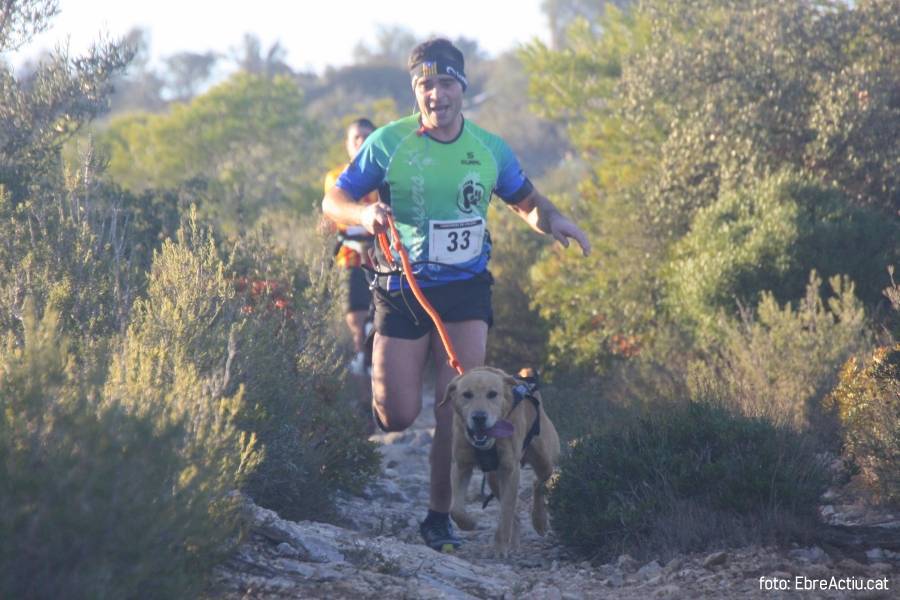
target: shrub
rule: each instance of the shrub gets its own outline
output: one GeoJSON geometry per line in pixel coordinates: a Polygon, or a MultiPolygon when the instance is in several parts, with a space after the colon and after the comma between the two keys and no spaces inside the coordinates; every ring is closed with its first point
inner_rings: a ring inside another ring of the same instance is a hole
{"type": "Polygon", "coordinates": [[[862,474],[883,500],[889,502],[900,503],[900,343],[890,347],[878,347],[861,366],[855,357],[848,360],[841,371],[839,383],[825,401],[826,407],[837,409],[843,429],[844,449],[861,469],[862,474]]]}
{"type": "Polygon", "coordinates": [[[807,271],[851,275],[866,306],[871,308],[885,261],[871,250],[883,231],[881,251],[897,253],[898,149],[897,55],[897,13],[890,2],[760,2],[656,0],[635,3],[620,13],[607,1],[603,18],[577,22],[566,31],[566,44],[554,49],[536,41],[521,52],[529,74],[534,108],[542,115],[568,123],[573,147],[588,166],[588,175],[579,177],[587,211],[572,212],[595,246],[591,258],[550,255],[537,266],[535,299],[550,327],[550,356],[560,364],[575,363],[606,369],[605,345],[612,334],[646,338],[675,303],[690,317],[710,314],[688,301],[691,295],[735,311],[734,294],[754,303],[763,289],[775,292],[780,303],[800,298],[807,271]],[[809,199],[822,198],[822,204],[802,210],[817,224],[817,245],[785,244],[786,224],[765,213],[734,220],[734,225],[755,225],[741,244],[711,228],[709,237],[692,232],[699,211],[724,200],[739,193],[750,206],[761,181],[784,168],[815,182],[809,199]],[[691,263],[667,269],[669,282],[660,281],[672,248],[685,236],[695,236],[691,263]],[[679,283],[678,298],[663,298],[659,292],[684,275],[692,281],[679,283]],[[795,262],[796,271],[783,271],[776,244],[795,262]],[[757,279],[753,260],[743,261],[751,251],[764,260],[757,279]],[[730,271],[728,261],[739,262],[740,273],[730,271]],[[766,278],[776,278],[782,286],[767,285],[766,278]],[[831,206],[827,198],[839,199],[844,206],[831,206]],[[738,273],[747,280],[728,281],[738,273]],[[751,288],[729,287],[746,282],[751,288]]]}
{"type": "Polygon", "coordinates": [[[577,439],[585,435],[618,421],[617,407],[597,392],[607,380],[599,377],[589,377],[582,373],[568,373],[554,372],[553,380],[543,384],[541,391],[545,410],[556,428],[562,443],[577,439]]]}
{"type": "Polygon", "coordinates": [[[545,407],[560,436],[561,442],[565,443],[576,440],[588,434],[615,430],[627,425],[638,415],[659,410],[665,410],[668,405],[687,396],[688,391],[684,381],[684,360],[678,357],[664,358],[660,355],[657,359],[643,355],[632,360],[618,362],[602,375],[573,370],[564,371],[558,370],[549,373],[548,381],[544,384],[542,394],[545,400],[545,407]]]}
{"type": "Polygon", "coordinates": [[[530,305],[527,270],[537,259],[541,249],[547,242],[533,232],[517,217],[507,210],[493,207],[490,217],[492,224],[491,228],[492,254],[490,269],[495,279],[492,291],[494,310],[494,324],[488,339],[487,362],[510,372],[516,372],[524,366],[541,367],[545,362],[549,326],[530,305]]]}
{"type": "Polygon", "coordinates": [[[115,117],[99,137],[110,156],[109,174],[131,191],[196,184],[205,189],[212,201],[201,205],[201,212],[222,231],[241,232],[251,228],[264,208],[274,206],[307,212],[321,199],[321,174],[326,170],[321,161],[326,149],[323,127],[307,116],[308,106],[302,91],[291,78],[281,75],[271,77],[241,71],[186,103],[173,103],[166,114],[133,114],[115,117]]]}
{"type": "MultiPolygon", "coordinates": [[[[239,532],[236,504],[226,495],[240,480],[240,458],[249,459],[237,443],[239,437],[228,419],[239,399],[220,399],[218,406],[206,400],[209,410],[177,415],[168,414],[164,403],[126,403],[103,393],[104,357],[80,357],[77,366],[52,310],[39,323],[29,308],[24,312],[24,343],[20,345],[8,334],[0,358],[0,597],[134,598],[191,597],[201,589],[205,573],[235,541],[239,532]],[[227,447],[229,452],[213,456],[213,450],[227,447]]],[[[168,397],[203,396],[201,384],[181,374],[183,384],[169,389],[168,397]]],[[[147,382],[146,396],[162,395],[147,382]]]]}
{"type": "Polygon", "coordinates": [[[247,236],[227,263],[221,259],[213,239],[193,218],[185,222],[176,240],[168,240],[155,257],[145,297],[136,303],[124,361],[116,364],[136,382],[150,378],[160,386],[180,361],[189,365],[220,394],[230,395],[242,391],[244,403],[237,421],[243,430],[253,433],[265,451],[262,459],[250,472],[244,489],[261,505],[278,511],[284,518],[324,518],[337,490],[359,490],[378,467],[377,453],[362,433],[364,423],[347,412],[340,411],[334,400],[343,384],[343,361],[337,360],[337,340],[326,332],[330,322],[330,269],[311,270],[275,249],[259,233],[247,236]],[[239,293],[241,278],[247,276],[248,287],[239,293]],[[244,271],[239,277],[231,268],[238,263],[244,271]]]}
{"type": "Polygon", "coordinates": [[[77,189],[51,193],[38,199],[15,203],[0,185],[0,269],[4,274],[0,286],[0,329],[21,333],[20,317],[25,297],[31,297],[41,313],[47,305],[62,315],[64,331],[75,338],[108,335],[116,331],[124,324],[139,274],[130,269],[126,255],[124,216],[105,206],[98,206],[93,197],[84,195],[77,189]]]}
{"type": "Polygon", "coordinates": [[[735,300],[745,303],[756,301],[762,291],[769,291],[780,303],[802,298],[804,277],[813,268],[826,277],[842,274],[853,280],[868,306],[876,304],[885,283],[883,269],[891,260],[900,230],[895,222],[867,209],[855,208],[838,192],[788,173],[782,173],[750,187],[726,193],[711,205],[698,211],[692,223],[691,231],[675,245],[673,260],[665,269],[666,304],[675,318],[696,328],[702,336],[714,329],[719,310],[735,313],[735,300]]]}
{"type": "Polygon", "coordinates": [[[243,315],[239,337],[241,350],[235,373],[257,410],[248,416],[248,427],[259,435],[266,447],[266,458],[250,479],[247,489],[257,502],[291,519],[325,518],[332,516],[334,494],[339,490],[359,492],[379,469],[379,456],[365,434],[365,420],[343,400],[347,383],[340,338],[334,335],[336,274],[326,253],[298,255],[292,248],[279,245],[268,227],[261,225],[242,239],[236,263],[246,265],[244,274],[259,281],[276,281],[283,300],[288,300],[287,312],[272,311],[271,296],[263,300],[259,309],[243,315]]]}
{"type": "Polygon", "coordinates": [[[890,285],[882,291],[890,303],[893,310],[891,314],[892,318],[888,318],[886,328],[895,340],[900,338],[900,286],[894,281],[894,266],[890,265],[888,268],[890,279],[890,285]]]}
{"type": "Polygon", "coordinates": [[[550,490],[550,510],[553,527],[564,543],[582,552],[611,556],[623,551],[644,555],[701,550],[751,538],[758,542],[781,531],[771,526],[774,522],[799,524],[814,515],[816,499],[824,489],[825,474],[805,440],[790,430],[774,426],[764,420],[744,417],[712,404],[693,402],[659,411],[650,416],[638,418],[626,426],[585,436],[570,445],[550,490]]]}
{"type": "Polygon", "coordinates": [[[763,417],[779,425],[788,425],[798,430],[813,429],[823,442],[835,431],[822,413],[820,401],[834,385],[841,364],[869,342],[862,306],[854,296],[852,283],[843,278],[834,277],[829,281],[835,295],[824,302],[820,295],[821,281],[814,271],[810,276],[805,296],[794,309],[789,302],[781,307],[771,294],[764,293],[756,311],[744,310],[740,320],[720,320],[720,337],[704,360],[694,361],[687,373],[688,384],[694,397],[717,399],[732,409],[750,417],[763,417]]]}

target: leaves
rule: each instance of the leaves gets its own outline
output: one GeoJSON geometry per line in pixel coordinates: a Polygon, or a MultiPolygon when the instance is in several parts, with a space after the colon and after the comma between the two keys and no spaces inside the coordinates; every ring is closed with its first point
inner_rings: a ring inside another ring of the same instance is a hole
{"type": "Polygon", "coordinates": [[[567,120],[571,139],[590,171],[577,190],[559,201],[588,232],[597,250],[587,261],[550,252],[533,270],[535,301],[543,318],[550,322],[551,359],[605,369],[616,357],[614,340],[637,338],[649,352],[669,321],[688,332],[701,334],[723,309],[732,319],[738,315],[734,297],[754,304],[763,290],[772,290],[781,301],[801,298],[806,274],[814,268],[828,275],[842,273],[851,276],[867,305],[874,306],[885,283],[884,266],[896,260],[898,234],[896,178],[900,136],[891,133],[900,119],[895,91],[900,47],[889,2],[844,3],[806,0],[786,3],[703,0],[699,2],[645,2],[624,11],[608,6],[598,24],[575,20],[569,28],[562,47],[551,49],[537,42],[523,49],[534,104],[543,115],[567,120]],[[775,194],[771,186],[788,171],[798,183],[775,194]]]}
{"type": "Polygon", "coordinates": [[[100,138],[110,151],[109,175],[132,190],[175,187],[192,182],[200,183],[208,200],[201,205],[202,214],[212,217],[217,226],[227,233],[250,229],[265,207],[289,207],[307,212],[320,198],[320,175],[326,168],[320,161],[325,152],[322,129],[304,116],[304,97],[293,81],[285,77],[270,78],[247,74],[239,74],[187,104],[175,104],[169,114],[157,115],[140,114],[116,118],[100,138]]]}

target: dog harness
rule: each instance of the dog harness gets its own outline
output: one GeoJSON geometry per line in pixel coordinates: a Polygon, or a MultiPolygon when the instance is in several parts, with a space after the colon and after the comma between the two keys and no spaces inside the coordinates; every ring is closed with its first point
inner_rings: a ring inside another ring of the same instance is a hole
{"type": "MultiPolygon", "coordinates": [[[[540,434],[540,401],[534,393],[538,388],[537,375],[520,378],[520,383],[513,388],[513,405],[508,414],[512,413],[523,400],[527,399],[535,406],[536,416],[523,441],[522,450],[522,460],[524,464],[524,455],[533,438],[540,434]]],[[[480,469],[484,474],[496,470],[499,466],[499,456],[496,444],[487,449],[474,448],[476,460],[480,469]]],[[[483,510],[495,496],[492,492],[485,499],[482,506],[483,510]]],[[[484,492],[484,479],[482,485],[482,495],[484,492]]]]}
{"type": "MultiPolygon", "coordinates": [[[[540,434],[540,401],[533,393],[537,388],[537,384],[525,381],[513,387],[513,405],[508,414],[512,413],[523,400],[527,399],[534,405],[537,414],[523,441],[522,451],[523,455],[534,437],[540,434]]],[[[491,448],[487,449],[474,448],[479,468],[484,472],[496,470],[499,465],[499,458],[495,444],[491,448]]]]}

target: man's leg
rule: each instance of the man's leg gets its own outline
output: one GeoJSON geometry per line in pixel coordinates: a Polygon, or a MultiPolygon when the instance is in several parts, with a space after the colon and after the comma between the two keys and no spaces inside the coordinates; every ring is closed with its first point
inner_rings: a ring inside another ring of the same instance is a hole
{"type": "MultiPolygon", "coordinates": [[[[452,496],[450,473],[452,442],[453,411],[449,404],[441,405],[447,385],[457,372],[449,365],[445,349],[438,333],[434,331],[431,337],[431,345],[436,364],[435,407],[436,428],[430,456],[431,467],[430,478],[430,508],[434,511],[444,513],[449,512],[452,496]]],[[[483,320],[471,320],[445,324],[463,370],[484,365],[488,326],[483,320]]]]}
{"type": "Polygon", "coordinates": [[[376,429],[372,414],[372,407],[371,377],[368,371],[365,349],[365,326],[368,315],[368,311],[352,311],[345,314],[345,319],[352,336],[354,351],[354,357],[350,364],[349,373],[356,389],[357,403],[361,416],[367,420],[367,434],[374,433],[376,429]]]}
{"type": "Polygon", "coordinates": [[[373,406],[382,424],[390,431],[403,431],[412,424],[420,412],[422,403],[422,383],[424,366],[429,349],[429,334],[414,340],[390,337],[376,333],[374,339],[372,375],[373,406]]]}
{"type": "Polygon", "coordinates": [[[368,315],[368,310],[355,310],[346,313],[345,320],[351,335],[355,354],[364,351],[364,346],[366,334],[365,330],[365,326],[368,315]]]}
{"type": "Polygon", "coordinates": [[[354,351],[354,358],[350,366],[351,373],[361,379],[357,383],[361,390],[359,401],[369,405],[371,393],[365,355],[366,323],[371,297],[368,280],[364,271],[359,267],[345,269],[346,307],[345,321],[351,334],[354,351]]]}

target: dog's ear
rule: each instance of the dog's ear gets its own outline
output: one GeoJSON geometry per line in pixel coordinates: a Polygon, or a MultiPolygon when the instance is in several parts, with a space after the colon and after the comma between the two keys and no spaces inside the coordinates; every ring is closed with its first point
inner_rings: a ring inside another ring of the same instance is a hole
{"type": "Polygon", "coordinates": [[[441,401],[441,405],[449,402],[453,404],[455,393],[457,389],[457,383],[455,377],[447,386],[444,396],[443,400],[441,401]]]}

